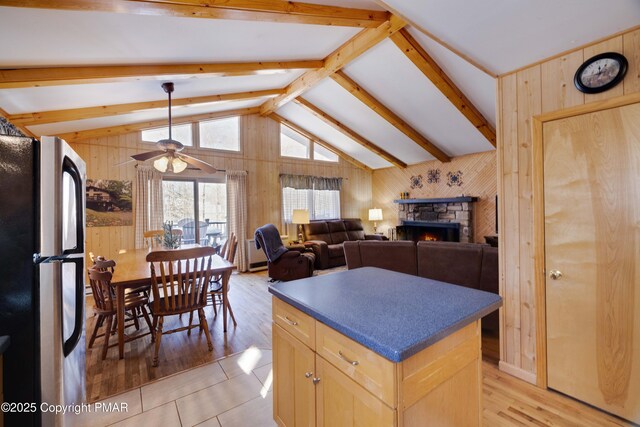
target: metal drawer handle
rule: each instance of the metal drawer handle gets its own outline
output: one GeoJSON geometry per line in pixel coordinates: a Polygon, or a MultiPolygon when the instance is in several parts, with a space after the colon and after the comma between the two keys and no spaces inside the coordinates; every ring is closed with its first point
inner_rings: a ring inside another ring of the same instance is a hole
{"type": "Polygon", "coordinates": [[[278,315],[279,319],[280,318],[287,323],[292,326],[297,326],[298,324],[298,322],[294,321],[289,319],[288,316],[282,316],[278,315]]]}
{"type": "Polygon", "coordinates": [[[359,365],[359,362],[354,360],[353,361],[349,359],[343,355],[342,351],[339,351],[338,353],[341,359],[342,359],[352,365],[355,366],[359,365]]]}

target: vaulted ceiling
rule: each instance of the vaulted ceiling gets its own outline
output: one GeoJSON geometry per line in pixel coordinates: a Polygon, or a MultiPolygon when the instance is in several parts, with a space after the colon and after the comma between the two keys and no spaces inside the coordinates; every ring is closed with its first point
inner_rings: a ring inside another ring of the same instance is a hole
{"type": "Polygon", "coordinates": [[[400,167],[432,159],[447,161],[450,157],[495,149],[495,76],[639,24],[640,2],[633,0],[520,0],[488,0],[484,2],[420,0],[308,0],[305,4],[273,0],[55,0],[0,0],[0,39],[4,41],[0,61],[0,113],[30,135],[59,135],[69,140],[128,132],[164,124],[166,119],[166,96],[160,87],[162,81],[175,81],[174,116],[177,122],[259,112],[300,131],[358,165],[374,169],[392,166],[400,167]]]}

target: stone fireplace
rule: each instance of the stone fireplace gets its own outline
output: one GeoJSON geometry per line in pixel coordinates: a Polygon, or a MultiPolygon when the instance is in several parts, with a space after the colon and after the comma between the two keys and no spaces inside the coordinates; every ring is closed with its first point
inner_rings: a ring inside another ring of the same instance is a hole
{"type": "Polygon", "coordinates": [[[400,223],[396,228],[397,239],[417,241],[428,240],[466,242],[473,242],[473,214],[476,197],[456,197],[454,198],[407,199],[394,200],[399,205],[398,212],[400,223]]]}

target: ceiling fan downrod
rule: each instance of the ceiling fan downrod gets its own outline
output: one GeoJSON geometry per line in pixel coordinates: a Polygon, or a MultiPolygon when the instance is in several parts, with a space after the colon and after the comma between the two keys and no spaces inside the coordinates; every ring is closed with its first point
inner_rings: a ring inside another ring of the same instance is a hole
{"type": "Polygon", "coordinates": [[[163,89],[168,95],[168,111],[169,133],[169,140],[172,140],[172,111],[171,94],[174,90],[174,83],[172,82],[166,82],[161,85],[163,89]]]}

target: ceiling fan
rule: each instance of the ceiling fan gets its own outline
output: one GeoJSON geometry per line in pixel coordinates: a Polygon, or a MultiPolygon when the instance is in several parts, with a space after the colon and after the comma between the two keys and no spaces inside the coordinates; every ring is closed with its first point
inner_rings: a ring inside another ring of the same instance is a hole
{"type": "Polygon", "coordinates": [[[183,153],[179,153],[183,150],[184,145],[172,138],[171,94],[174,90],[174,84],[171,82],[166,82],[161,85],[164,90],[168,95],[168,110],[169,134],[168,139],[159,140],[156,144],[158,150],[132,155],[131,158],[138,161],[145,161],[155,159],[153,163],[154,168],[161,172],[181,173],[190,166],[208,173],[216,173],[217,169],[205,162],[183,153]]]}

